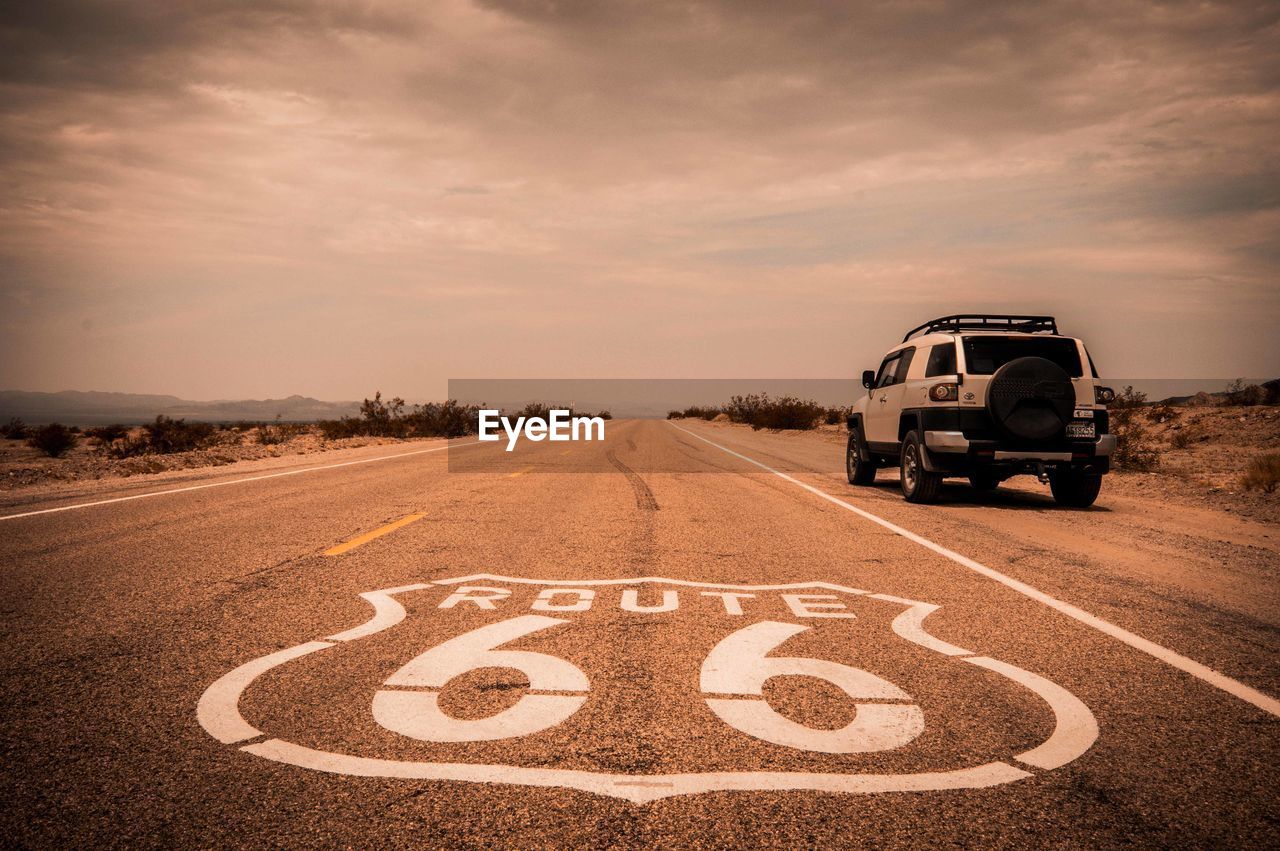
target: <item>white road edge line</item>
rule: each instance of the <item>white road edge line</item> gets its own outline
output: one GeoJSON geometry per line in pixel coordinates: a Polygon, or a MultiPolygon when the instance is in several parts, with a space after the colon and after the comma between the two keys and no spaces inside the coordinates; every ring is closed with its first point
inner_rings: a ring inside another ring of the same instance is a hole
{"type": "Polygon", "coordinates": [[[958,553],[740,453],[712,441],[688,429],[669,423],[676,429],[770,473],[971,570],[996,581],[1022,594],[1230,694],[1276,717],[1280,717],[1280,701],[1191,659],[1155,643],[958,553]]]}
{"type": "Polygon", "coordinates": [[[466,443],[450,444],[391,455],[350,461],[262,475],[151,492],[89,502],[0,516],[0,521],[15,519],[146,498],[269,479],[380,461],[389,460],[445,450],[451,448],[475,445],[480,441],[471,441],[466,443]]]}

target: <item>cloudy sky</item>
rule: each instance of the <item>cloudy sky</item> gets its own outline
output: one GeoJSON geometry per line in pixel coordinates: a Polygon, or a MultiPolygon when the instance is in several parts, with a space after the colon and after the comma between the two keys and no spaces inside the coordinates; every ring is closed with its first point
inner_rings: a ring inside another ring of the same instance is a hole
{"type": "Polygon", "coordinates": [[[377,388],[415,398],[441,396],[447,377],[841,377],[867,367],[911,325],[953,311],[1055,312],[1067,331],[1086,337],[1104,374],[1117,377],[1224,377],[1280,374],[1280,7],[1268,2],[939,2],[699,2],[559,0],[104,2],[6,3],[0,15],[0,388],[166,392],[197,399],[277,396],[360,397],[377,388]]]}

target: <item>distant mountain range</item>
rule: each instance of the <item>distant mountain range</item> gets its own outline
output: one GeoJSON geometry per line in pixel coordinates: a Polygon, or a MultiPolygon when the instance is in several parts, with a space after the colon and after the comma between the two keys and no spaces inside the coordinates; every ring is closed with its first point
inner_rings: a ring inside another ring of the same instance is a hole
{"type": "Polygon", "coordinates": [[[0,423],[16,416],[31,425],[56,421],[75,425],[129,424],[149,421],[160,415],[197,421],[218,422],[242,420],[264,420],[309,421],[358,414],[359,403],[354,401],[330,402],[294,395],[282,399],[194,401],[168,395],[138,394],[89,391],[36,392],[0,390],[0,423]]]}

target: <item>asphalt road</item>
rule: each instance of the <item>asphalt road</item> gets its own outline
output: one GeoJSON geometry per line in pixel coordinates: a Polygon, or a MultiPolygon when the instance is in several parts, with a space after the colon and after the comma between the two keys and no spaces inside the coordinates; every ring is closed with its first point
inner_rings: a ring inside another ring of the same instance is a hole
{"type": "Polygon", "coordinates": [[[13,845],[757,846],[991,844],[1280,846],[1278,537],[1269,529],[1103,496],[1093,511],[1059,511],[1036,485],[981,496],[956,485],[938,507],[904,504],[890,483],[855,489],[844,481],[840,448],[831,442],[693,423],[614,421],[602,443],[487,445],[381,447],[196,473],[162,484],[132,481],[0,502],[3,581],[3,836],[13,845]]]}

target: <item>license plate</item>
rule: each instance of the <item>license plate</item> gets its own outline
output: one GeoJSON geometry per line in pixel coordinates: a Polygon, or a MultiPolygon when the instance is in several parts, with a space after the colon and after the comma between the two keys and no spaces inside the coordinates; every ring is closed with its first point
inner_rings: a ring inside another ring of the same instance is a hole
{"type": "Polygon", "coordinates": [[[1072,422],[1067,425],[1067,436],[1070,438],[1096,438],[1096,433],[1095,422],[1072,422]]]}

